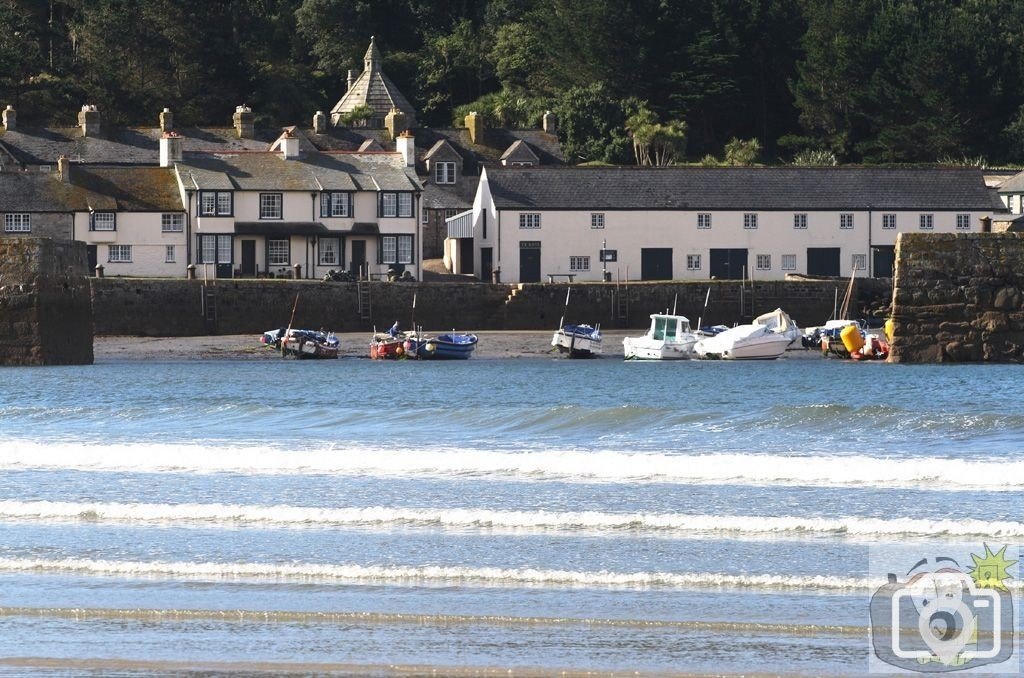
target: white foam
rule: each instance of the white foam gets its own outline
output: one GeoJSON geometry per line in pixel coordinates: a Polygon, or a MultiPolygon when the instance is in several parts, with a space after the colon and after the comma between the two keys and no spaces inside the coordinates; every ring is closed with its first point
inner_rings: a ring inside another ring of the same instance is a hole
{"type": "Polygon", "coordinates": [[[0,441],[0,469],[64,469],[111,472],[365,475],[378,476],[493,477],[521,480],[559,480],[597,482],[652,482],[748,485],[796,485],[842,487],[889,487],[942,490],[1024,490],[1024,460],[919,458],[904,459],[864,456],[808,456],[777,454],[673,454],[603,450],[549,450],[518,452],[471,449],[390,449],[359,446],[330,449],[285,449],[263,446],[176,444],[89,445],[80,443],[0,441]]]}
{"type": "Polygon", "coordinates": [[[829,592],[870,590],[884,584],[884,580],[818,575],[789,575],[698,573],[581,571],[447,566],[367,566],[351,564],[329,564],[178,562],[125,561],[76,559],[28,559],[0,558],[0,573],[59,573],[95,576],[155,577],[172,579],[309,581],[366,584],[456,584],[469,586],[547,586],[648,588],[655,587],[683,589],[694,588],[718,588],[768,590],[796,590],[812,592],[829,592]]]}
{"type": "Polygon", "coordinates": [[[903,518],[878,519],[857,517],[729,516],[651,513],[513,511],[467,508],[331,507],[324,508],[283,505],[100,503],[32,501],[0,501],[0,520],[69,521],[86,520],[90,522],[235,525],[244,524],[282,528],[345,526],[404,526],[497,529],[521,531],[569,530],[596,533],[608,531],[659,533],[668,535],[688,533],[766,536],[780,535],[825,534],[871,537],[917,536],[926,537],[964,537],[973,536],[1009,538],[1024,536],[1024,523],[1008,521],[954,520],[934,520],[903,518]]]}

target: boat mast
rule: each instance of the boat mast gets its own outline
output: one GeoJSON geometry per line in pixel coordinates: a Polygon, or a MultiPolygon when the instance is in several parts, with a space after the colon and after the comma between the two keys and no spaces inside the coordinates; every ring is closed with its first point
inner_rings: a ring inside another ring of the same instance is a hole
{"type": "Polygon", "coordinates": [[[564,319],[567,312],[571,290],[570,286],[567,290],[565,305],[558,329],[562,330],[564,326],[564,319]]]}

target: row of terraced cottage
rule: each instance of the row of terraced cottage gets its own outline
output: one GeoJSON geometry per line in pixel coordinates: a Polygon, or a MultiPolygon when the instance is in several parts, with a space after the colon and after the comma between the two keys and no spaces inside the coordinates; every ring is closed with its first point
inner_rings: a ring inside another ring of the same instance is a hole
{"type": "Polygon", "coordinates": [[[252,109],[237,106],[230,127],[178,129],[166,108],[152,128],[105,128],[97,105],[82,106],[76,126],[57,128],[19,126],[14,107],[4,109],[0,143],[0,204],[4,236],[45,236],[85,241],[92,266],[102,266],[106,275],[184,277],[190,264],[209,277],[320,277],[330,269],[373,275],[408,272],[421,279],[424,259],[442,259],[451,272],[515,283],[556,279],[780,279],[789,274],[847,276],[856,270],[878,278],[891,275],[897,233],[909,231],[964,232],[1016,229],[1024,207],[1024,175],[990,174],[971,168],[703,168],[570,167],[564,162],[553,115],[545,114],[540,130],[489,129],[478,114],[467,115],[464,128],[438,129],[417,126],[416,112],[381,69],[380,51],[372,39],[360,75],[350,74],[347,90],[328,115],[317,111],[310,126],[257,127],[252,109]],[[341,121],[357,107],[368,107],[373,116],[351,127],[341,121]]]}

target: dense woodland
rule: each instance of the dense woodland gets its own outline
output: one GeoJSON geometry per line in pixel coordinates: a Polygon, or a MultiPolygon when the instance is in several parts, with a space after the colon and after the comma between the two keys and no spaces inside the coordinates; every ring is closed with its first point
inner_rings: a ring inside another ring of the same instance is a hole
{"type": "Polygon", "coordinates": [[[236,104],[248,103],[264,125],[308,124],[313,110],[328,110],[344,92],[348,68],[359,72],[370,35],[375,35],[386,60],[383,68],[418,109],[421,124],[448,127],[476,109],[493,125],[533,127],[548,108],[557,114],[565,152],[574,162],[834,163],[947,162],[991,165],[1024,162],[1024,1],[1005,0],[0,0],[0,105],[14,104],[22,125],[71,124],[82,103],[99,104],[105,124],[155,125],[159,109],[171,107],[180,125],[227,125],[236,104]]]}

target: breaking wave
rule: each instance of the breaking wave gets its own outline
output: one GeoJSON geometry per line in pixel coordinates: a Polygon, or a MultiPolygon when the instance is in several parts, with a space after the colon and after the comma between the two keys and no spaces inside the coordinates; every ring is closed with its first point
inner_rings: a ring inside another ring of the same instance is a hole
{"type": "Polygon", "coordinates": [[[0,573],[77,574],[81,575],[143,577],[213,581],[240,580],[378,584],[493,586],[536,586],[598,588],[669,588],[674,589],[711,588],[821,592],[865,591],[881,586],[886,581],[865,578],[816,575],[729,574],[705,572],[701,573],[587,571],[448,566],[367,566],[352,564],[209,562],[163,562],[73,559],[28,559],[0,558],[0,573]]]}
{"type": "Polygon", "coordinates": [[[674,454],[604,450],[546,450],[515,452],[480,449],[333,447],[313,449],[290,449],[277,447],[186,444],[85,445],[80,443],[0,441],[0,470],[32,469],[156,473],[232,473],[282,475],[366,475],[371,476],[494,477],[503,479],[641,483],[646,482],[745,485],[799,485],[829,487],[887,487],[948,490],[1024,490],[1024,460],[1007,461],[939,458],[889,458],[860,455],[801,456],[797,455],[724,453],[706,454],[674,454]]]}
{"type": "Polygon", "coordinates": [[[396,526],[514,530],[518,532],[561,530],[592,532],[625,532],[665,534],[726,534],[762,536],[837,535],[872,537],[908,536],[915,537],[1024,537],[1024,523],[1007,521],[938,520],[899,518],[756,516],[730,516],[642,513],[515,511],[466,508],[331,507],[325,508],[284,505],[97,503],[34,501],[0,501],[0,520],[75,521],[146,524],[177,524],[248,525],[281,528],[356,526],[384,527],[396,526]]]}

